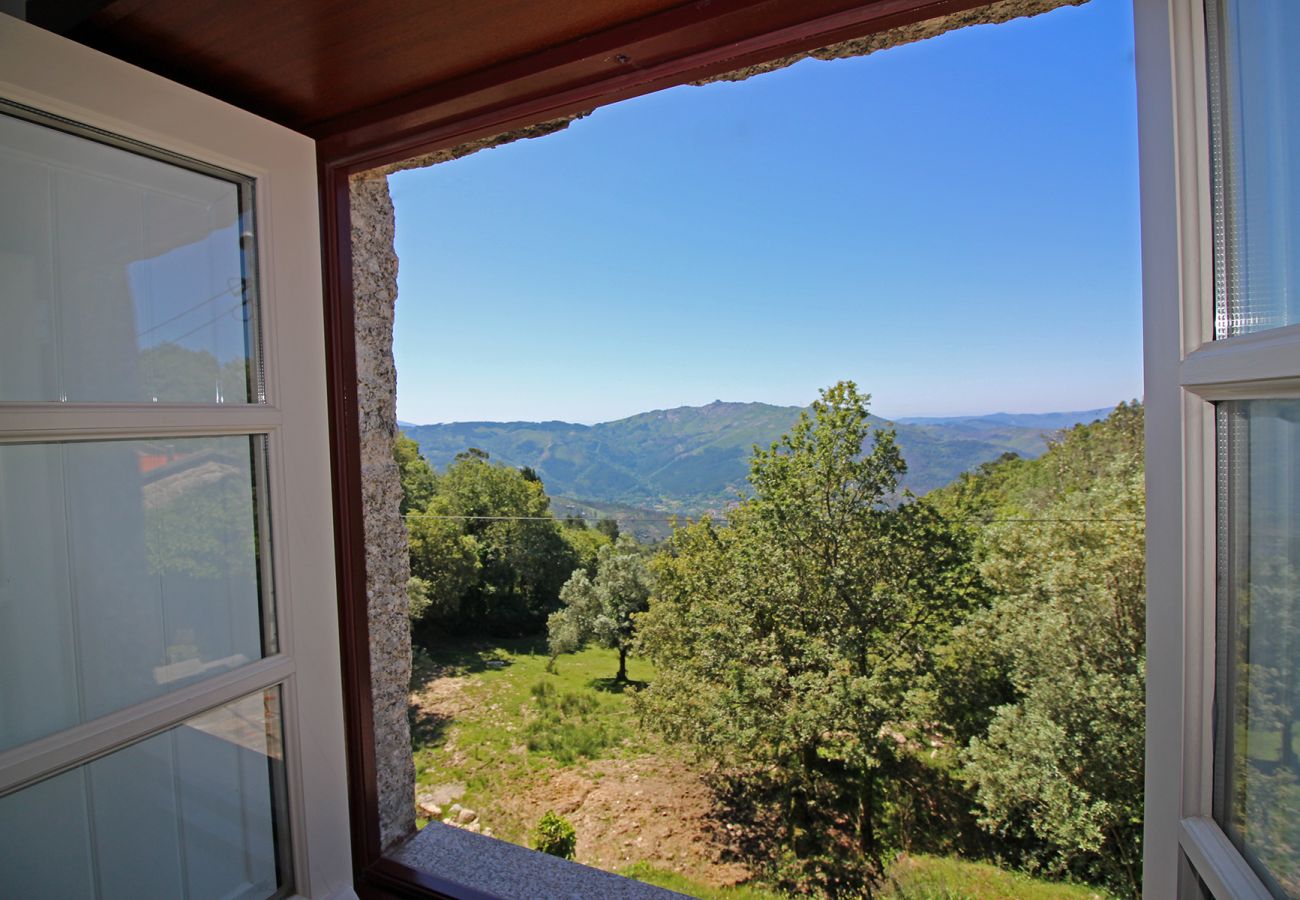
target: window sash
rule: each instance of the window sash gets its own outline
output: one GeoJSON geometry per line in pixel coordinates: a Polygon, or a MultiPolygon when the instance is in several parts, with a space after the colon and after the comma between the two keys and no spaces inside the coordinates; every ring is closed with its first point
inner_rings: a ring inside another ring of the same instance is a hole
{"type": "MultiPolygon", "coordinates": [[[[1147,830],[1169,827],[1164,810],[1177,809],[1179,847],[1207,890],[1216,898],[1269,898],[1273,896],[1213,818],[1215,739],[1214,722],[1218,559],[1215,403],[1222,400],[1300,398],[1300,326],[1291,326],[1216,339],[1216,299],[1222,265],[1215,266],[1215,251],[1223,248],[1224,234],[1214,217],[1223,200],[1224,178],[1211,151],[1212,118],[1207,8],[1214,0],[1138,1],[1139,56],[1144,38],[1141,8],[1165,7],[1150,19],[1161,24],[1147,37],[1170,42],[1169,88],[1173,117],[1165,134],[1176,162],[1172,209],[1160,209],[1176,222],[1177,281],[1160,283],[1170,294],[1157,297],[1149,273],[1145,287],[1148,332],[1160,331],[1165,354],[1155,356],[1150,332],[1147,340],[1148,386],[1154,372],[1169,372],[1181,396],[1176,433],[1148,422],[1148,470],[1181,456],[1181,507],[1153,498],[1148,520],[1152,531],[1172,526],[1169,515],[1177,507],[1181,535],[1181,566],[1166,569],[1168,558],[1149,561],[1149,588],[1181,569],[1182,631],[1172,643],[1150,630],[1149,652],[1164,657],[1177,647],[1182,698],[1150,694],[1149,703],[1175,703],[1181,710],[1179,797],[1165,797],[1149,789],[1148,816],[1157,815],[1147,830]],[[1178,319],[1153,315],[1151,306],[1178,296],[1178,319]],[[1177,321],[1179,351],[1175,360],[1168,359],[1168,333],[1177,321]]],[[[1148,731],[1148,747],[1170,747],[1169,738],[1148,731]]],[[[1148,245],[1143,266],[1150,267],[1157,254],[1148,245]]],[[[1148,767],[1161,764],[1149,748],[1148,767]]],[[[1149,672],[1166,664],[1153,657],[1149,672]]],[[[1144,209],[1144,231],[1152,226],[1144,209]]],[[[1148,886],[1154,892],[1170,881],[1148,886]]],[[[1148,865],[1148,873],[1165,870],[1148,865]]],[[[1155,402],[1169,402],[1165,393],[1155,402]]]]}

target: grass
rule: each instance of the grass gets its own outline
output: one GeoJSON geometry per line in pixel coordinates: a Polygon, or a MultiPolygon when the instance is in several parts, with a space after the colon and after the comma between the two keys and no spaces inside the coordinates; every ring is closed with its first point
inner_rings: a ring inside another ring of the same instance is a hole
{"type": "MultiPolygon", "coordinates": [[[[598,647],[561,657],[552,673],[545,670],[549,659],[543,638],[498,641],[491,645],[447,644],[416,653],[413,690],[418,693],[439,673],[459,676],[461,687],[453,702],[466,711],[448,720],[431,714],[415,714],[412,725],[418,792],[440,785],[462,785],[465,793],[456,801],[479,812],[498,837],[523,843],[533,823],[513,821],[494,801],[499,797],[513,796],[558,770],[599,759],[644,752],[646,742],[632,716],[630,693],[611,679],[617,671],[617,652],[598,647]]],[[[631,658],[628,676],[636,682],[647,683],[654,673],[648,662],[631,658]]]]}
{"type": "MultiPolygon", "coordinates": [[[[884,900],[1004,900],[1011,897],[1020,900],[1106,900],[1107,895],[1091,888],[1036,879],[1024,874],[1005,871],[988,864],[969,862],[960,859],[923,856],[904,856],[892,867],[890,884],[878,895],[884,900]]],[[[718,888],[710,887],[679,874],[644,863],[637,863],[620,870],[619,874],[703,900],[784,900],[785,895],[752,885],[718,888]]]]}
{"type": "Polygon", "coordinates": [[[785,895],[773,892],[757,886],[747,885],[717,888],[708,886],[680,874],[657,867],[645,862],[638,862],[619,870],[618,874],[637,880],[703,900],[785,900],[785,895]]]}
{"type": "Polygon", "coordinates": [[[971,862],[949,857],[903,856],[890,870],[890,886],[881,895],[889,900],[1001,900],[1010,896],[1022,900],[1104,900],[1108,895],[1089,887],[1042,880],[1020,873],[1007,871],[985,863],[971,862]]]}

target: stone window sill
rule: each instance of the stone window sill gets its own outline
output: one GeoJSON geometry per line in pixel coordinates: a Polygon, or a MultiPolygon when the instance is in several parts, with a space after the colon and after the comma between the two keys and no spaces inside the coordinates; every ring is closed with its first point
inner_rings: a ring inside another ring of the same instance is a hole
{"type": "Polygon", "coordinates": [[[435,874],[440,878],[506,900],[536,900],[540,898],[600,898],[604,900],[671,900],[684,895],[438,822],[432,822],[388,854],[389,858],[411,868],[435,874]]]}

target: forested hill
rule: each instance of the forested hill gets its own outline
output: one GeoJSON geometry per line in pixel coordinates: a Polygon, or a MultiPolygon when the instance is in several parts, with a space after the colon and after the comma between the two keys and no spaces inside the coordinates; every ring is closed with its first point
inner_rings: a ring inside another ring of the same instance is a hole
{"type": "MultiPolygon", "coordinates": [[[[790,428],[800,413],[799,407],[717,401],[704,406],[657,410],[591,426],[561,422],[469,422],[427,425],[402,425],[406,434],[418,442],[423,457],[441,469],[470,446],[486,451],[494,461],[533,468],[543,480],[549,494],[609,504],[685,513],[721,508],[745,490],[752,445],[767,446],[790,428]]],[[[950,482],[959,474],[1011,451],[1032,458],[1045,450],[1044,434],[1104,417],[1109,409],[1037,415],[998,414],[981,417],[901,420],[894,426],[909,469],[904,484],[919,495],[950,482]]]]}

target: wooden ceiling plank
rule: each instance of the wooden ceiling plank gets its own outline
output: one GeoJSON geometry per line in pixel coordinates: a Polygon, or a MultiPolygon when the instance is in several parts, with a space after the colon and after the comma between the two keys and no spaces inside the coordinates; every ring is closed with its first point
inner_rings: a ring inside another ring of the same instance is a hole
{"type": "Polygon", "coordinates": [[[32,24],[61,35],[67,34],[112,4],[115,0],[26,0],[26,19],[32,24]]]}

